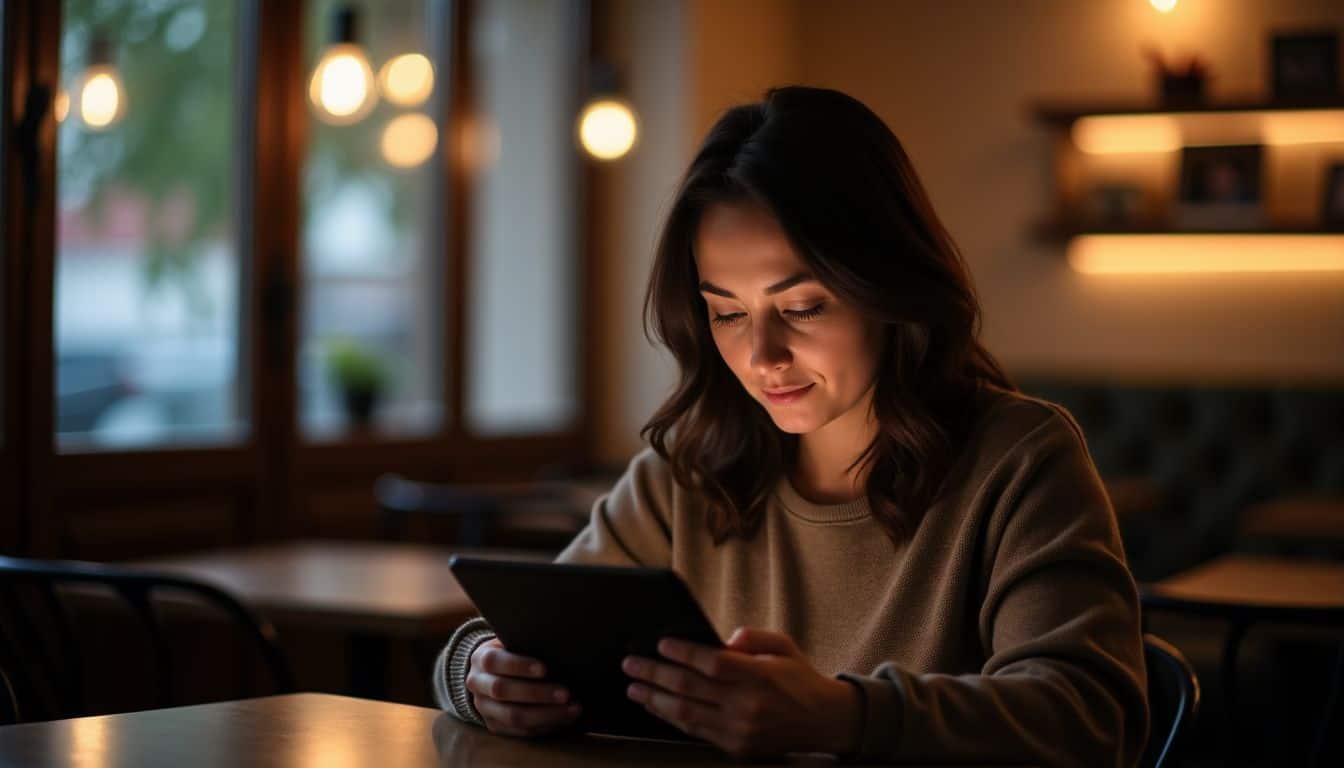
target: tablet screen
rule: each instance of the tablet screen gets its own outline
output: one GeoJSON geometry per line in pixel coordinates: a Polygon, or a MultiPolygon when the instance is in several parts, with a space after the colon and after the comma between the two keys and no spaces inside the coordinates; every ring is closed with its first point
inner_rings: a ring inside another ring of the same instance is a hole
{"type": "Polygon", "coordinates": [[[629,736],[690,739],[686,734],[648,713],[643,706],[626,698],[626,688],[631,681],[620,668],[623,657],[633,654],[657,659],[656,643],[663,637],[674,637],[721,648],[721,640],[684,582],[672,570],[512,561],[454,556],[449,564],[456,578],[503,644],[512,652],[539,659],[548,666],[548,678],[567,686],[584,709],[577,726],[588,731],[629,736]]]}

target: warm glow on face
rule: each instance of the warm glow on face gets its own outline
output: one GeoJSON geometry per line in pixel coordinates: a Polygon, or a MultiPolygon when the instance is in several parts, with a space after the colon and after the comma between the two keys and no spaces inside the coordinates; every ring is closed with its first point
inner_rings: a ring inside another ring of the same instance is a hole
{"type": "Polygon", "coordinates": [[[422,114],[415,113],[398,116],[388,123],[382,134],[380,146],[384,158],[391,166],[402,168],[408,168],[420,165],[432,155],[437,142],[437,128],[430,118],[422,114]]]}
{"type": "Polygon", "coordinates": [[[1260,112],[1180,113],[1137,115],[1104,115],[1081,118],[1074,124],[1071,135],[1074,143],[1081,151],[1091,154],[1106,154],[1174,151],[1183,146],[1202,146],[1256,144],[1275,146],[1298,144],[1344,142],[1344,110],[1283,110],[1260,112]]]}
{"type": "Polygon", "coordinates": [[[353,123],[367,115],[374,105],[373,82],[373,73],[360,47],[349,44],[338,44],[329,48],[314,72],[310,82],[309,95],[319,117],[328,123],[340,125],[353,123]]]}
{"type": "Polygon", "coordinates": [[[86,77],[79,99],[81,120],[91,129],[103,129],[115,122],[120,115],[123,102],[123,90],[118,78],[110,68],[101,67],[91,69],[86,77]]]}
{"type": "Polygon", "coordinates": [[[1177,0],[1150,0],[1150,3],[1154,8],[1163,13],[1167,13],[1174,9],[1177,4],[1177,0]]]}
{"type": "Polygon", "coordinates": [[[880,354],[883,327],[830,292],[817,279],[796,279],[811,273],[773,216],[757,207],[720,205],[705,211],[697,233],[694,254],[697,277],[715,290],[701,286],[701,296],[714,343],[723,360],[749,395],[758,402],[781,431],[805,436],[836,425],[842,432],[854,431],[854,442],[861,439],[880,354]],[[781,401],[782,389],[802,393],[781,401]]]}
{"type": "Polygon", "coordinates": [[[1308,235],[1092,235],[1075,238],[1068,248],[1068,262],[1076,272],[1093,275],[1279,272],[1344,272],[1344,236],[1308,235]]]}
{"type": "Polygon", "coordinates": [[[624,156],[634,144],[637,136],[637,124],[632,110],[623,102],[612,99],[603,99],[591,103],[581,114],[579,122],[579,134],[582,145],[592,156],[601,160],[612,160],[624,156]]]}
{"type": "Polygon", "coordinates": [[[433,68],[428,58],[418,53],[410,53],[397,56],[387,62],[380,71],[379,79],[384,97],[390,102],[398,106],[414,107],[423,103],[432,92],[434,80],[433,68]]]}

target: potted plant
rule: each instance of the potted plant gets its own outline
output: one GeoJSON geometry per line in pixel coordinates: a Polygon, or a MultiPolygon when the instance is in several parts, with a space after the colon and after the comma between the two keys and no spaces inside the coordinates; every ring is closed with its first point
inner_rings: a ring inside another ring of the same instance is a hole
{"type": "Polygon", "coordinates": [[[352,341],[342,340],[329,343],[326,352],[326,365],[340,393],[348,421],[351,425],[365,430],[372,424],[372,417],[379,400],[388,387],[390,380],[388,366],[380,357],[365,347],[352,341]]]}

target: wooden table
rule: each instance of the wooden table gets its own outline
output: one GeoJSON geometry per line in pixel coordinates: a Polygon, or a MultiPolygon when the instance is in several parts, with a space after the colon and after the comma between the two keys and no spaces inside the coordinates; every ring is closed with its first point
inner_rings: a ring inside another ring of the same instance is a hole
{"type": "Polygon", "coordinates": [[[389,638],[416,640],[446,638],[456,626],[477,613],[448,568],[448,559],[456,553],[517,559],[549,560],[549,556],[526,552],[491,550],[446,550],[410,544],[323,542],[313,541],[224,550],[134,562],[131,566],[189,576],[222,587],[273,622],[343,632],[349,639],[347,674],[351,692],[376,699],[385,695],[389,638]]]}
{"type": "MultiPolygon", "coordinates": [[[[1237,661],[1241,643],[1251,626],[1261,623],[1333,627],[1344,629],[1344,562],[1251,555],[1227,555],[1157,583],[1144,585],[1141,591],[1145,611],[1163,611],[1219,618],[1229,623],[1222,654],[1220,671],[1231,732],[1236,733],[1237,679],[1237,661]]],[[[1333,686],[1344,686],[1344,646],[1343,642],[1332,674],[1333,686]]],[[[1325,711],[1315,746],[1315,753],[1320,754],[1333,713],[1325,711]]],[[[1236,745],[1229,739],[1229,764],[1236,761],[1236,745]]]]}
{"type": "Polygon", "coordinates": [[[1253,555],[1228,555],[1208,562],[1145,588],[1147,596],[1167,600],[1206,603],[1212,612],[1220,606],[1230,610],[1247,609],[1265,611],[1284,609],[1304,616],[1316,609],[1344,609],[1344,563],[1339,562],[1253,555]]]}
{"type": "MultiPolygon", "coordinates": [[[[536,741],[499,737],[432,709],[323,694],[296,694],[123,714],[0,727],[0,765],[33,768],[60,768],[80,766],[199,767],[309,768],[313,767],[370,768],[433,766],[585,768],[638,765],[644,768],[734,764],[727,756],[711,747],[665,742],[583,736],[536,741]]],[[[818,756],[797,756],[788,761],[753,765],[830,765],[832,760],[818,756]]]]}

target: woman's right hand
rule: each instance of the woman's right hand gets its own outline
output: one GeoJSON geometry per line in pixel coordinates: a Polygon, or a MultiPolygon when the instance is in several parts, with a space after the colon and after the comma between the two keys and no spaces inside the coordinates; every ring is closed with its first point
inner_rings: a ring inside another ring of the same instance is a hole
{"type": "Polygon", "coordinates": [[[540,661],[508,652],[497,637],[477,646],[471,655],[465,684],[472,697],[474,706],[491,732],[503,735],[532,737],[550,733],[573,723],[579,717],[580,705],[572,700],[570,692],[560,685],[544,681],[545,669],[540,661]]]}

